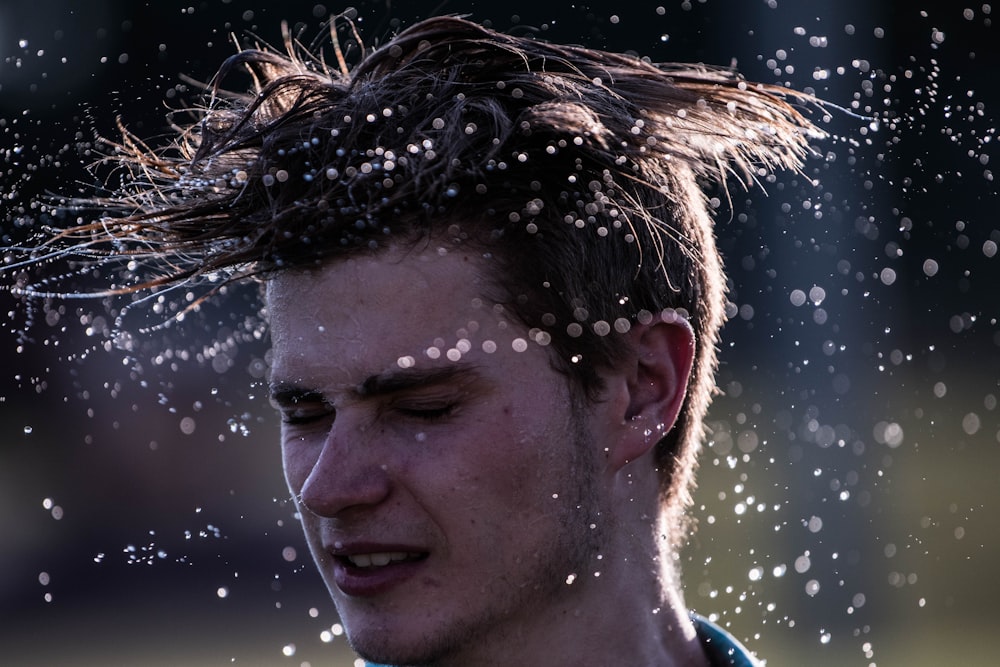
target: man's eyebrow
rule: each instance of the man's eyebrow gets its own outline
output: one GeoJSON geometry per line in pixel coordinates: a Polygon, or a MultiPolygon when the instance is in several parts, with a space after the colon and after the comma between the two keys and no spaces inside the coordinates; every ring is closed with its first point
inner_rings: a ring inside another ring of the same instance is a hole
{"type": "Polygon", "coordinates": [[[458,363],[436,368],[405,368],[395,369],[368,377],[354,389],[359,397],[370,397],[398,392],[423,386],[428,386],[458,381],[464,383],[476,379],[479,375],[474,365],[458,363]]]}
{"type": "MultiPolygon", "coordinates": [[[[376,397],[419,387],[454,382],[466,383],[476,379],[479,375],[474,365],[458,363],[444,367],[395,369],[370,376],[352,388],[356,395],[363,398],[376,397]]],[[[269,389],[271,402],[281,405],[326,399],[323,391],[294,383],[279,381],[270,384],[269,389]]]]}

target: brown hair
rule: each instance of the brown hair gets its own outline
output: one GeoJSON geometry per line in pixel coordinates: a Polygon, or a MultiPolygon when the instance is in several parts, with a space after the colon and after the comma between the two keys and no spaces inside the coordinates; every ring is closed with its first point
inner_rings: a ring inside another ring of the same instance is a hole
{"type": "Polygon", "coordinates": [[[658,445],[668,509],[678,514],[689,502],[705,413],[713,393],[718,333],[723,321],[725,281],[701,182],[725,183],[728,174],[748,183],[776,168],[800,169],[809,135],[819,133],[790,103],[809,99],[784,89],[748,83],[731,71],[691,65],[651,64],[634,57],[501,34],[457,17],[438,17],[414,24],[352,67],[333,68],[289,45],[287,55],[264,49],[244,50],[226,61],[217,76],[212,100],[168,148],[151,151],[126,132],[113,160],[128,170],[124,186],[101,204],[112,211],[104,219],[63,232],[61,242],[108,245],[113,254],[155,261],[164,273],[138,289],[222,275],[231,280],[431,237],[478,245],[492,254],[502,268],[493,275],[502,299],[540,343],[551,345],[554,361],[590,397],[599,389],[597,370],[619,358],[623,342],[615,333],[670,308],[689,318],[696,335],[696,361],[678,426],[658,445]],[[255,78],[252,94],[225,94],[220,83],[243,68],[255,78]]]}

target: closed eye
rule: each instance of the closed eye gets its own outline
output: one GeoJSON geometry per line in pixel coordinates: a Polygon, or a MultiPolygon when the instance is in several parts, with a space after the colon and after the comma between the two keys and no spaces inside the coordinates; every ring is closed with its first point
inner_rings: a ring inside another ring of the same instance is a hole
{"type": "Polygon", "coordinates": [[[335,416],[336,412],[335,408],[331,404],[324,402],[299,404],[283,407],[279,409],[282,419],[282,423],[292,425],[302,425],[315,422],[335,416]]]}
{"type": "Polygon", "coordinates": [[[283,387],[272,391],[271,403],[279,411],[283,424],[299,425],[307,424],[335,416],[336,408],[318,392],[283,387]]]}
{"type": "Polygon", "coordinates": [[[403,405],[394,406],[395,411],[405,417],[430,422],[443,420],[453,415],[458,406],[455,402],[442,405],[415,406],[403,405]]]}

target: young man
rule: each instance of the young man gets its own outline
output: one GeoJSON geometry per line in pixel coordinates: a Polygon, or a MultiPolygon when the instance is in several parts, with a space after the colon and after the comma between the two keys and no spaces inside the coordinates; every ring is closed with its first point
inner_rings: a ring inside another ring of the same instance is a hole
{"type": "Polygon", "coordinates": [[[163,275],[129,290],[205,280],[210,284],[256,276],[264,280],[272,340],[271,398],[281,415],[285,474],[313,554],[356,652],[372,662],[397,665],[750,665],[755,660],[723,632],[684,608],[677,564],[715,365],[715,346],[723,318],[725,282],[701,182],[724,183],[728,174],[753,181],[774,168],[799,168],[814,127],[788,103],[799,98],[790,91],[747,83],[730,72],[694,66],[649,64],[631,57],[503,35],[458,18],[434,18],[412,26],[353,66],[333,70],[289,47],[289,56],[249,49],[228,60],[217,77],[216,102],[165,151],[152,152],[127,135],[116,157],[132,174],[110,205],[118,213],[65,234],[88,250],[108,243],[112,254],[156,262],[163,275]],[[242,68],[253,74],[255,90],[249,95],[224,94],[222,86],[242,68]]]}

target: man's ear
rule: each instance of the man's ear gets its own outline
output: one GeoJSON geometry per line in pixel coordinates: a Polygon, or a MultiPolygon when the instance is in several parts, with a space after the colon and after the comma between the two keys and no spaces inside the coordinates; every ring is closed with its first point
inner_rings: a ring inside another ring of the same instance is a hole
{"type": "Polygon", "coordinates": [[[648,452],[673,427],[684,401],[695,352],[694,333],[686,319],[676,316],[655,319],[648,324],[637,324],[626,334],[633,349],[623,378],[627,401],[622,434],[610,452],[609,463],[614,471],[648,452]]]}

